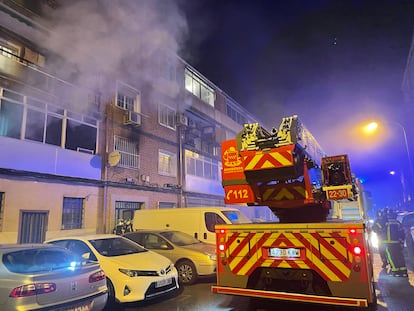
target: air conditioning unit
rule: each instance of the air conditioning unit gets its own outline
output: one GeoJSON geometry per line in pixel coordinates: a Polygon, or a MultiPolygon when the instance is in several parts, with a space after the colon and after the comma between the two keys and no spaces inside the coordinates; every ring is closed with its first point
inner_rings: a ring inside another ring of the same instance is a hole
{"type": "Polygon", "coordinates": [[[188,119],[184,114],[180,113],[179,112],[176,116],[176,121],[177,125],[181,125],[188,126],[188,119]]]}
{"type": "Polygon", "coordinates": [[[131,111],[127,111],[126,115],[124,117],[124,124],[127,125],[140,125],[141,123],[141,117],[139,113],[131,111]]]}
{"type": "Polygon", "coordinates": [[[196,128],[196,122],[195,121],[190,119],[189,121],[188,119],[188,126],[192,128],[196,128]]]}

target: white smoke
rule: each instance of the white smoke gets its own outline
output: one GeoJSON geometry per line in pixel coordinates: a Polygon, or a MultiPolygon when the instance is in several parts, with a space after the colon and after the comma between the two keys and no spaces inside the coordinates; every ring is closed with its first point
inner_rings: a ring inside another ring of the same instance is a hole
{"type": "Polygon", "coordinates": [[[62,1],[62,5],[55,10],[51,11],[52,17],[50,24],[52,30],[43,44],[50,51],[54,52],[56,57],[49,57],[47,64],[49,69],[53,70],[55,74],[74,83],[95,87],[96,76],[105,77],[108,83],[120,77],[140,77],[140,79],[149,79],[151,75],[146,68],[156,52],[162,50],[178,54],[182,43],[187,33],[187,23],[177,4],[173,1],[151,0],[90,0],[86,1],[76,0],[74,1],[62,1]],[[69,62],[70,66],[64,65],[69,62]]]}

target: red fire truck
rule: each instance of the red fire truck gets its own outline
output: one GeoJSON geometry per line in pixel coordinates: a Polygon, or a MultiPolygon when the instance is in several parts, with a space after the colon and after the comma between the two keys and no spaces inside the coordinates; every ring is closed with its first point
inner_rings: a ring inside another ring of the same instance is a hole
{"type": "Polygon", "coordinates": [[[279,219],[279,223],[262,223],[223,225],[216,225],[217,259],[217,283],[211,290],[216,293],[273,299],[376,309],[376,298],[373,277],[373,268],[367,228],[362,203],[360,185],[351,173],[348,155],[327,156],[313,137],[296,116],[283,118],[279,128],[268,131],[258,124],[246,124],[236,138],[222,143],[222,180],[227,204],[268,206],[279,219]],[[360,219],[344,220],[333,206],[346,206],[340,202],[354,202],[360,211],[360,219]]]}

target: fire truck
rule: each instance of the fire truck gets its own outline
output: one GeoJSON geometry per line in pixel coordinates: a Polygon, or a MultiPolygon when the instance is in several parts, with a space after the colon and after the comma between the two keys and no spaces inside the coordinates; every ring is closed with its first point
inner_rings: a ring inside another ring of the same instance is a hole
{"type": "Polygon", "coordinates": [[[348,155],[327,156],[312,135],[296,115],[283,118],[279,127],[268,131],[257,123],[245,125],[242,131],[233,139],[222,142],[222,181],[226,204],[268,206],[280,220],[276,223],[263,223],[216,225],[217,265],[217,284],[210,289],[215,293],[253,297],[250,301],[260,301],[261,298],[354,307],[371,310],[376,310],[376,298],[373,276],[373,259],[370,248],[368,229],[361,197],[361,185],[351,173],[348,155]],[[359,211],[360,218],[342,219],[341,208],[351,202],[359,211]]]}

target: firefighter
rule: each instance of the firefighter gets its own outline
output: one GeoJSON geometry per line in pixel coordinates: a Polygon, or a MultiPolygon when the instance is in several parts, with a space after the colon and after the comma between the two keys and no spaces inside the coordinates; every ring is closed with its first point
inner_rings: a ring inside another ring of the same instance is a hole
{"type": "Polygon", "coordinates": [[[119,219],[113,231],[113,233],[118,235],[122,235],[125,233],[134,231],[133,230],[132,221],[128,219],[128,220],[119,219]]]}
{"type": "Polygon", "coordinates": [[[377,210],[377,215],[374,223],[372,229],[377,235],[378,241],[378,248],[379,252],[382,262],[382,267],[383,269],[387,268],[388,264],[387,255],[386,256],[385,246],[383,242],[386,238],[386,225],[387,221],[385,211],[383,210],[379,210],[378,212],[377,210]]]}
{"type": "Polygon", "coordinates": [[[385,227],[386,229],[386,235],[383,241],[388,262],[390,266],[390,271],[393,276],[401,276],[406,277],[408,276],[407,271],[405,260],[403,253],[403,243],[405,238],[405,234],[402,226],[396,219],[396,213],[391,210],[387,210],[387,219],[385,227]]]}

